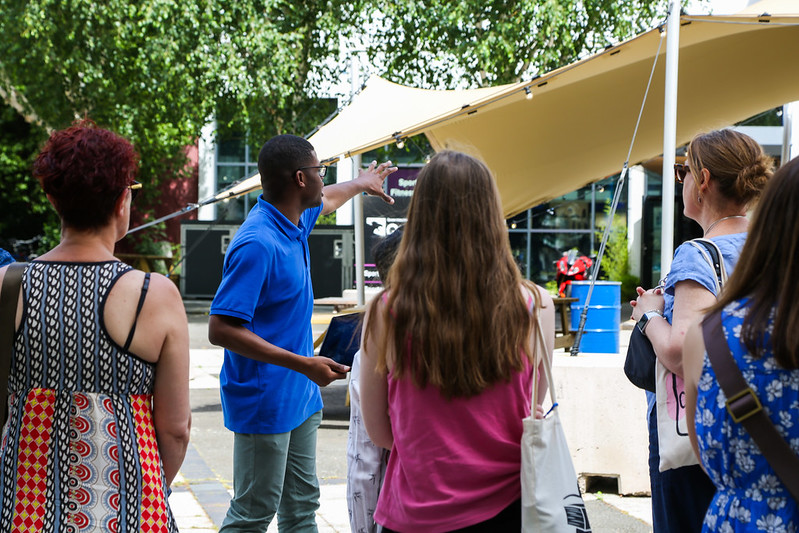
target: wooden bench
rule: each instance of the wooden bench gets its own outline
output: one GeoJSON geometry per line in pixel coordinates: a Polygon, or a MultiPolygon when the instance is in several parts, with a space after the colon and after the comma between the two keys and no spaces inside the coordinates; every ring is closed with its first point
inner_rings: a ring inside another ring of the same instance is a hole
{"type": "MultiPolygon", "coordinates": [[[[559,308],[561,321],[559,330],[556,327],[555,349],[562,348],[569,350],[574,342],[574,332],[571,331],[570,322],[570,317],[571,303],[578,301],[578,298],[553,297],[553,300],[558,310],[559,308]]],[[[314,299],[314,305],[325,306],[332,306],[336,313],[346,310],[350,310],[357,306],[357,300],[352,298],[342,297],[326,297],[314,299]]],[[[321,342],[320,336],[319,342],[321,342]]]]}
{"type": "Polygon", "coordinates": [[[570,321],[570,315],[571,303],[579,301],[579,298],[554,297],[553,300],[557,308],[560,312],[561,321],[560,330],[556,328],[555,349],[562,348],[569,350],[574,342],[575,333],[571,330],[570,321]]]}
{"type": "Polygon", "coordinates": [[[326,297],[322,298],[314,299],[314,305],[325,306],[332,306],[334,311],[336,313],[349,308],[356,307],[358,304],[356,298],[338,297],[326,297]]]}

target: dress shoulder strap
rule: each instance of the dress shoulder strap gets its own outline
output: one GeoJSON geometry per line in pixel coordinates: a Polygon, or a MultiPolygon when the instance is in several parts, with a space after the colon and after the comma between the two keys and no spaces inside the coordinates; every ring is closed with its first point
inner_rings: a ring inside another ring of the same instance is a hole
{"type": "Polygon", "coordinates": [[[133,324],[123,348],[123,351],[127,352],[129,350],[133,337],[135,333],[138,319],[140,313],[149,287],[151,273],[147,272],[145,275],[142,288],[135,315],[133,324]]]}

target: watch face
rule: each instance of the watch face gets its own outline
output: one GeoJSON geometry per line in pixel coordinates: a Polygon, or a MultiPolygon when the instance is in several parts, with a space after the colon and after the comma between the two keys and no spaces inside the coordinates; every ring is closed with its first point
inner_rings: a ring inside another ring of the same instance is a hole
{"type": "Polygon", "coordinates": [[[649,318],[647,314],[643,314],[637,323],[637,326],[641,332],[642,333],[644,333],[645,328],[647,321],[648,323],[649,318]]]}

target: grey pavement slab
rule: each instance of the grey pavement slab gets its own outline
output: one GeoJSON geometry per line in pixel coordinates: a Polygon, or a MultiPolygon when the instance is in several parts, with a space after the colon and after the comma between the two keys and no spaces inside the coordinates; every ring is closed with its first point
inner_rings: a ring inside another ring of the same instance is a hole
{"type": "MultiPolygon", "coordinates": [[[[207,315],[200,311],[189,315],[192,352],[191,357],[191,402],[193,419],[191,442],[171,499],[181,531],[207,532],[219,527],[224,516],[232,490],[232,433],[224,428],[218,386],[218,376],[222,360],[222,350],[211,346],[207,339],[207,315]]],[[[320,532],[349,532],[345,493],[346,473],[346,445],[349,411],[345,403],[346,382],[340,381],[322,389],[325,406],[323,421],[318,434],[317,465],[321,491],[320,508],[317,521],[320,532]]],[[[651,532],[651,515],[649,498],[585,494],[588,515],[595,532],[651,532]]],[[[630,325],[623,322],[620,351],[625,352],[630,325]]],[[[277,531],[274,521],[268,531],[277,531]]]]}

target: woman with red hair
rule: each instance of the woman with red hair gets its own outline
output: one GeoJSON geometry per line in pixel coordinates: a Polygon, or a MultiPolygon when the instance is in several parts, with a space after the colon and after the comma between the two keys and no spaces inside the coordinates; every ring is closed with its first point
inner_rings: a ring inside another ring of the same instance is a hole
{"type": "Polygon", "coordinates": [[[188,328],[182,301],[174,284],[162,275],[140,272],[114,258],[114,244],[128,232],[131,202],[142,185],[134,180],[138,165],[137,154],[129,141],[86,120],[52,134],[34,163],[34,174],[62,221],[61,243],[29,264],[23,272],[8,385],[8,419],[4,428],[0,453],[0,531],[177,531],[166,496],[187,449],[190,426],[188,386],[188,328]]]}

